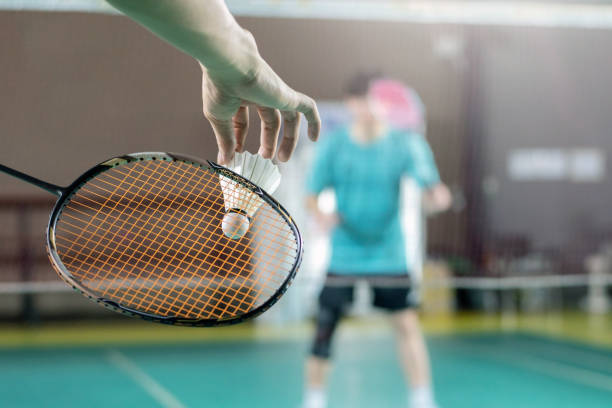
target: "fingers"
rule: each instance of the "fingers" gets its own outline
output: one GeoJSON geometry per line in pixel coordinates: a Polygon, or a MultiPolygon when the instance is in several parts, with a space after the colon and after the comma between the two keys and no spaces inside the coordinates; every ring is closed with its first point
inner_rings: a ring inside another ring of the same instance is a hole
{"type": "Polygon", "coordinates": [[[294,111],[302,113],[305,117],[308,123],[308,136],[312,141],[316,141],[319,136],[321,126],[321,122],[318,110],[315,101],[311,98],[284,85],[284,86],[280,88],[282,91],[278,101],[285,101],[278,106],[283,112],[294,111]]]}
{"type": "Polygon", "coordinates": [[[294,90],[285,83],[282,80],[264,61],[258,72],[257,79],[249,83],[249,86],[244,89],[243,98],[260,106],[266,106],[275,108],[285,112],[288,111],[296,111],[304,114],[308,122],[308,135],[311,140],[316,141],[319,135],[321,126],[321,122],[315,101],[311,98],[301,93],[294,90]]]}
{"type": "MultiPolygon", "coordinates": [[[[233,157],[236,146],[236,139],[234,133],[234,125],[233,118],[239,109],[241,104],[240,99],[232,96],[218,88],[207,76],[203,70],[202,86],[203,114],[210,123],[214,132],[219,150],[217,159],[220,164],[226,164],[230,162],[233,157]]],[[[244,117],[247,111],[239,112],[238,122],[240,127],[244,127],[244,117]]],[[[243,136],[240,143],[244,142],[243,136]]],[[[246,122],[248,127],[248,116],[246,122]]]]}
{"type": "Polygon", "coordinates": [[[301,113],[305,116],[308,123],[308,133],[309,137],[312,141],[316,141],[319,136],[321,126],[321,122],[318,110],[315,101],[311,98],[301,93],[297,93],[298,101],[296,110],[301,113]]]}
{"type": "Polygon", "coordinates": [[[233,157],[236,146],[236,143],[234,137],[231,120],[220,120],[207,116],[207,118],[211,124],[216,138],[219,151],[217,158],[219,164],[226,164],[230,162],[233,157]]]}
{"type": "Polygon", "coordinates": [[[272,158],[275,152],[280,128],[280,113],[278,110],[266,107],[257,106],[257,110],[262,122],[261,125],[261,130],[260,141],[261,145],[258,153],[265,158],[272,158]]]}
{"type": "Polygon", "coordinates": [[[287,161],[295,149],[299,134],[300,112],[304,115],[308,122],[308,135],[311,140],[316,141],[319,135],[321,124],[316,104],[313,99],[292,89],[283,82],[266,63],[262,62],[256,79],[245,84],[235,84],[219,83],[208,76],[204,69],[202,87],[204,114],[212,125],[219,149],[218,160],[220,164],[228,164],[232,159],[235,151],[243,151],[249,123],[249,113],[246,104],[256,105],[261,122],[260,148],[258,153],[265,158],[273,158],[275,154],[280,130],[281,110],[283,116],[285,132],[278,154],[279,161],[287,161]]]}
{"type": "Polygon", "coordinates": [[[244,151],[244,144],[246,136],[248,132],[249,124],[249,115],[247,106],[241,106],[236,114],[233,118],[233,128],[236,142],[235,151],[240,152],[244,151]]]}
{"type": "MultiPolygon", "coordinates": [[[[316,104],[313,99],[301,93],[290,90],[291,100],[289,103],[283,105],[282,114],[284,121],[284,128],[283,139],[278,154],[279,160],[285,162],[290,158],[297,144],[299,133],[300,113],[304,114],[308,123],[308,133],[309,137],[312,141],[316,141],[319,136],[321,126],[321,122],[318,110],[316,104]]],[[[274,149],[278,135],[278,130],[275,131],[273,142],[275,144],[267,144],[264,148],[264,125],[262,122],[262,145],[260,152],[264,151],[272,157],[274,154],[274,149]]],[[[267,137],[272,138],[271,133],[267,137]]]]}
{"type": "Polygon", "coordinates": [[[291,156],[296,146],[298,140],[299,132],[300,117],[299,113],[290,111],[282,112],[284,126],[283,129],[283,136],[278,153],[278,159],[283,162],[286,162],[291,156]]]}

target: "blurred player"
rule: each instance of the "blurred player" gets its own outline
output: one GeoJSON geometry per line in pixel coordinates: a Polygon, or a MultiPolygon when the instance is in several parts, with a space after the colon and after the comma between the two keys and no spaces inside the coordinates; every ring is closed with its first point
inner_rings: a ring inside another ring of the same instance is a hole
{"type": "Polygon", "coordinates": [[[359,75],[349,81],[345,91],[346,103],[352,117],[351,125],[327,135],[320,143],[313,167],[307,181],[307,207],[321,226],[332,230],[332,254],[326,282],[319,296],[319,308],[316,324],[316,332],[310,356],[306,364],[306,385],[303,408],[322,408],[327,406],[326,385],[333,334],[341,318],[353,299],[354,281],[359,278],[369,279],[374,293],[373,304],[390,312],[398,337],[399,355],[411,388],[408,406],[412,408],[436,408],[431,385],[429,360],[416,311],[417,305],[410,293],[410,268],[406,260],[404,240],[400,223],[400,185],[402,177],[412,177],[424,191],[424,199],[430,212],[448,209],[451,195],[445,185],[441,183],[431,150],[422,135],[390,126],[386,119],[390,105],[368,93],[375,78],[371,75],[359,75]],[[332,215],[321,212],[317,205],[318,195],[328,187],[336,191],[337,213],[332,215]],[[379,284],[384,277],[387,285],[379,284]]]}

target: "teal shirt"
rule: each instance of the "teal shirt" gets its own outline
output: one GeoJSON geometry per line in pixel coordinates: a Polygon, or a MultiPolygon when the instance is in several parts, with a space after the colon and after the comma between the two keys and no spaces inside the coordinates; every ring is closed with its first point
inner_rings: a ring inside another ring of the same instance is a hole
{"type": "Polygon", "coordinates": [[[324,136],[318,144],[315,160],[307,180],[307,189],[310,194],[318,194],[328,187],[335,191],[338,213],[341,221],[331,235],[332,252],[329,271],[340,274],[405,274],[407,270],[404,239],[400,223],[400,185],[403,176],[412,177],[423,189],[437,184],[440,180],[431,149],[422,135],[403,131],[392,130],[379,139],[367,145],[360,145],[351,139],[348,129],[344,128],[324,136]]]}

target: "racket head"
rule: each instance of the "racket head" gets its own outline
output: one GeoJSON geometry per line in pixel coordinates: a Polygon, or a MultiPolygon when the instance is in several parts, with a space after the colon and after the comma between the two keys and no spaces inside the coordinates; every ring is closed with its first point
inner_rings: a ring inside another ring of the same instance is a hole
{"type": "Polygon", "coordinates": [[[88,170],[63,191],[52,212],[47,230],[47,249],[50,260],[58,275],[71,287],[90,299],[123,314],[165,324],[207,327],[234,324],[256,317],[274,305],[287,290],[301,264],[303,249],[302,237],[296,224],[286,210],[266,192],[245,178],[211,161],[204,163],[188,156],[161,152],[132,153],[110,159],[88,170]],[[258,200],[260,207],[251,220],[253,225],[244,237],[234,240],[223,235],[221,224],[225,211],[220,179],[231,180],[237,194],[247,194],[251,201],[258,200]],[[120,179],[121,175],[125,176],[122,182],[117,181],[117,190],[106,193],[100,188],[113,179],[120,179]],[[159,243],[163,255],[153,255],[154,262],[148,263],[152,242],[159,243]],[[135,184],[134,173],[154,180],[149,187],[145,183],[135,184]],[[185,182],[190,191],[180,185],[181,179],[192,173],[197,173],[196,181],[185,182]],[[75,223],[90,235],[75,237],[75,223]],[[120,193],[123,201],[128,194],[134,208],[116,199],[120,193]],[[207,195],[196,204],[187,204],[199,195],[207,195]],[[145,223],[155,226],[155,230],[146,231],[145,223]],[[147,203],[145,210],[137,208],[137,204],[147,203]],[[68,248],[70,238],[78,238],[68,248]],[[82,212],[85,203],[92,208],[82,212]],[[176,204],[177,198],[183,198],[182,204],[176,204]],[[157,200],[157,208],[149,203],[157,200]],[[167,255],[175,255],[169,262],[167,255]],[[122,183],[131,187],[121,188],[122,183]],[[164,239],[155,241],[156,236],[164,239]],[[223,270],[230,263],[231,268],[223,270]]]}

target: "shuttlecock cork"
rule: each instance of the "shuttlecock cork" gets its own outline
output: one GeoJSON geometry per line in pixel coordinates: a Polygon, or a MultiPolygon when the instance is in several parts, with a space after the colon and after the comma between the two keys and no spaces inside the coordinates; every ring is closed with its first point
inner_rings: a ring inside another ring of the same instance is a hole
{"type": "MultiPolygon", "coordinates": [[[[239,239],[245,235],[249,228],[251,219],[263,203],[262,199],[256,194],[246,188],[239,183],[224,176],[220,176],[220,182],[223,194],[226,213],[222,221],[222,229],[225,235],[232,239],[239,239]]],[[[247,179],[271,195],[279,186],[281,179],[281,175],[277,166],[270,159],[266,159],[258,154],[252,154],[248,152],[235,153],[233,160],[225,167],[247,179]]]]}

